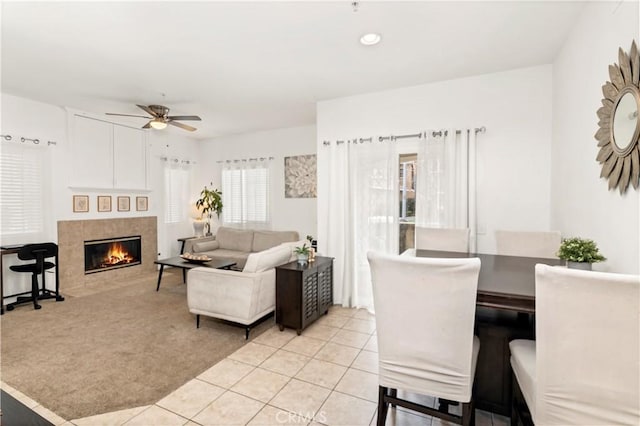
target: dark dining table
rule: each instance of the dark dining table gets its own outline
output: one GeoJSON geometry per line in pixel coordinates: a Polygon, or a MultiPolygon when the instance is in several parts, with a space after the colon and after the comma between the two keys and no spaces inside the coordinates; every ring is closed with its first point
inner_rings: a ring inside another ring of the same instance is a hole
{"type": "Polygon", "coordinates": [[[474,253],[465,253],[427,250],[416,250],[416,257],[453,258],[479,258],[481,262],[477,291],[475,333],[480,338],[480,346],[474,382],[474,399],[477,408],[510,417],[512,375],[510,364],[509,342],[514,339],[535,339],[535,272],[535,265],[539,263],[550,265],[564,265],[563,261],[559,259],[540,258],[474,253]]]}
{"type": "Polygon", "coordinates": [[[556,259],[474,253],[467,253],[425,250],[416,250],[416,257],[453,258],[480,258],[481,266],[478,282],[477,299],[476,306],[506,310],[530,314],[535,312],[535,265],[539,263],[555,266],[564,264],[564,260],[556,259]]]}

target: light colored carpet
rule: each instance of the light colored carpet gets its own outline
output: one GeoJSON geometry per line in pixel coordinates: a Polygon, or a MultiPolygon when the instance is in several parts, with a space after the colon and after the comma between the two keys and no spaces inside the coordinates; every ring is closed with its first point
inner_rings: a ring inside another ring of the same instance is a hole
{"type": "MultiPolygon", "coordinates": [[[[200,329],[196,329],[194,316],[187,311],[186,286],[180,283],[182,274],[178,271],[165,271],[160,292],[155,292],[156,276],[149,276],[118,288],[80,297],[71,297],[64,293],[66,300],[62,302],[47,300],[41,302],[42,309],[37,311],[25,304],[2,316],[1,367],[2,380],[67,420],[154,403],[204,371],[245,344],[243,328],[202,316],[200,329]]],[[[269,318],[251,331],[251,340],[274,324],[273,318],[269,318]]]]}

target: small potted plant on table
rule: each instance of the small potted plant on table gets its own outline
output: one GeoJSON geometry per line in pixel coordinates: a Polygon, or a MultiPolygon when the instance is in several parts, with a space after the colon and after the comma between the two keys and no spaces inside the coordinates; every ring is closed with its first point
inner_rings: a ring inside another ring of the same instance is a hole
{"type": "Polygon", "coordinates": [[[592,263],[603,261],[607,259],[600,253],[596,243],[592,240],[575,237],[573,238],[568,238],[563,240],[557,253],[559,258],[567,261],[567,267],[575,269],[592,270],[592,263]]]}
{"type": "Polygon", "coordinates": [[[303,265],[307,263],[309,258],[310,248],[306,246],[305,242],[302,247],[295,247],[294,252],[297,256],[297,260],[300,265],[303,265]]]}

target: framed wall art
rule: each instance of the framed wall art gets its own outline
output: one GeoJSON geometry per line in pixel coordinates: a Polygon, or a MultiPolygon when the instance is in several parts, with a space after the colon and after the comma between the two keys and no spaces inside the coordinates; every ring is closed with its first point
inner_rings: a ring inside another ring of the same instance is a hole
{"type": "Polygon", "coordinates": [[[317,171],[316,154],[304,155],[285,157],[285,198],[317,198],[317,171]]]}
{"type": "Polygon", "coordinates": [[[137,196],[136,199],[136,210],[139,211],[147,211],[148,209],[148,197],[146,196],[137,196]]]}
{"type": "Polygon", "coordinates": [[[117,199],[118,207],[118,211],[130,211],[130,197],[128,196],[118,196],[117,199]]]}
{"type": "Polygon", "coordinates": [[[89,210],[89,196],[87,195],[74,195],[73,198],[73,212],[88,212],[89,210]]]}
{"type": "Polygon", "coordinates": [[[97,208],[98,212],[109,212],[112,210],[112,206],[111,202],[112,202],[111,196],[97,196],[97,208]]]}

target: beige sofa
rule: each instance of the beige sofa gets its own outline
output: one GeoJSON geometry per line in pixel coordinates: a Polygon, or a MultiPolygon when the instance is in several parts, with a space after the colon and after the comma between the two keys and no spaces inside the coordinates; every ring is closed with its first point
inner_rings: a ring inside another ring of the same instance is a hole
{"type": "Polygon", "coordinates": [[[259,252],[249,254],[242,271],[228,270],[200,267],[189,270],[187,277],[187,298],[189,311],[196,316],[196,326],[200,325],[200,315],[216,318],[240,324],[245,327],[245,335],[247,339],[252,326],[275,310],[275,284],[276,278],[275,267],[295,260],[294,247],[304,242],[286,242],[259,252]]]}
{"type": "Polygon", "coordinates": [[[299,234],[295,231],[277,231],[255,230],[236,229],[227,227],[220,227],[217,232],[216,236],[192,239],[186,241],[184,252],[189,253],[205,254],[209,256],[234,260],[236,264],[233,269],[236,270],[242,270],[250,254],[263,251],[279,245],[286,242],[295,242],[299,240],[299,234]]]}

